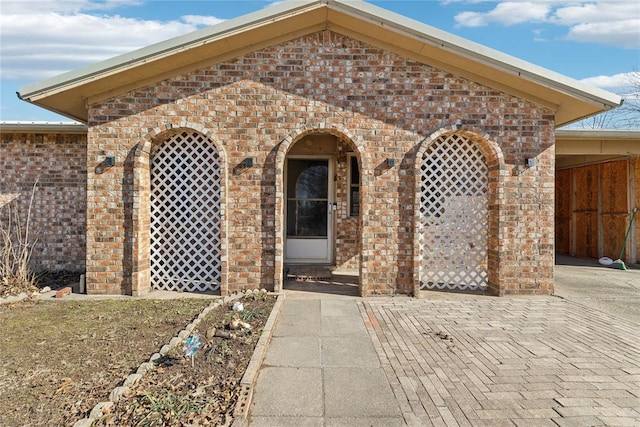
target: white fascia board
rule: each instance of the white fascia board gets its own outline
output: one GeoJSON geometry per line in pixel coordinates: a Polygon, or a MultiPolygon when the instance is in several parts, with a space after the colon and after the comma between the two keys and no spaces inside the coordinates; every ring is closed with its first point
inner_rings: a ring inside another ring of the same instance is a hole
{"type": "Polygon", "coordinates": [[[577,139],[596,140],[619,139],[629,139],[640,140],[640,130],[619,130],[611,129],[613,130],[605,129],[557,129],[555,133],[556,139],[577,139]]]}
{"type": "Polygon", "coordinates": [[[27,121],[2,121],[0,124],[0,132],[8,132],[29,133],[33,132],[42,133],[75,133],[80,134],[87,133],[87,125],[77,122],[58,122],[36,121],[29,122],[27,121]]]}

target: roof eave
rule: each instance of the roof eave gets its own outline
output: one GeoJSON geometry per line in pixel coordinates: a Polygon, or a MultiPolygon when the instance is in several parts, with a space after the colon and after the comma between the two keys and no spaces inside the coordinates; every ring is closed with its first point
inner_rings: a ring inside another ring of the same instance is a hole
{"type": "MultiPolygon", "coordinates": [[[[323,7],[328,9],[367,22],[362,27],[369,27],[369,38],[375,38],[379,29],[390,29],[416,45],[415,57],[421,57],[429,64],[429,51],[448,52],[459,65],[468,60],[483,66],[488,76],[488,69],[511,79],[511,84],[515,85],[519,82],[528,82],[529,87],[524,89],[513,86],[500,87],[501,80],[499,75],[493,81],[498,89],[517,96],[529,94],[529,99],[536,103],[539,88],[546,91],[549,101],[542,103],[556,112],[556,126],[565,125],[619,106],[622,100],[618,95],[593,87],[557,73],[451,34],[414,20],[361,1],[327,0],[305,0],[293,2],[284,2],[238,18],[151,46],[37,83],[20,88],[19,95],[24,100],[80,121],[86,121],[86,103],[93,94],[80,89],[75,97],[85,97],[62,107],[62,93],[78,88],[103,78],[153,63],[167,56],[183,53],[206,44],[221,43],[227,38],[323,7]]],[[[331,14],[327,13],[323,20],[325,26],[330,26],[331,14]]]]}
{"type": "Polygon", "coordinates": [[[161,42],[93,64],[38,82],[21,87],[18,91],[18,97],[28,102],[36,101],[49,93],[66,90],[80,85],[84,82],[98,78],[103,75],[109,74],[153,61],[158,57],[164,57],[180,51],[187,50],[195,46],[224,38],[231,34],[244,31],[267,20],[274,21],[290,15],[321,7],[325,2],[320,0],[299,0],[295,1],[279,3],[264,9],[193,32],[161,42]]]}
{"type": "Polygon", "coordinates": [[[44,133],[67,134],[87,134],[87,126],[81,123],[53,122],[38,122],[6,121],[4,122],[0,122],[0,133],[44,133]]]}
{"type": "Polygon", "coordinates": [[[587,140],[596,139],[625,139],[640,140],[640,131],[636,130],[605,129],[557,129],[555,133],[556,135],[556,139],[589,139],[587,140]]]}
{"type": "Polygon", "coordinates": [[[395,13],[365,2],[358,1],[349,3],[338,0],[333,0],[329,2],[344,10],[358,13],[383,26],[388,26],[427,43],[431,44],[468,58],[511,73],[528,80],[581,99],[594,105],[614,108],[621,105],[622,100],[619,96],[609,92],[586,84],[561,74],[460,37],[407,17],[395,13]]]}

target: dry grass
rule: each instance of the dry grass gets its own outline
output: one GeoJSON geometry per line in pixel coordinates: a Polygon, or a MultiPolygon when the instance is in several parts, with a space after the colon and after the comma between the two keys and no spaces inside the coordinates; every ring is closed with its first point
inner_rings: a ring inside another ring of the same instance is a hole
{"type": "Polygon", "coordinates": [[[63,426],[85,417],[95,404],[108,398],[109,393],[142,363],[180,331],[210,303],[211,299],[154,300],[137,299],[117,299],[94,301],[31,301],[0,305],[0,359],[3,363],[0,367],[0,426],[63,426]]]}
{"type": "Polygon", "coordinates": [[[15,200],[6,205],[6,221],[0,223],[0,297],[17,294],[23,292],[32,292],[36,290],[36,275],[30,270],[30,260],[37,241],[31,229],[31,214],[37,186],[37,181],[33,186],[25,218],[22,219],[15,200]]]}

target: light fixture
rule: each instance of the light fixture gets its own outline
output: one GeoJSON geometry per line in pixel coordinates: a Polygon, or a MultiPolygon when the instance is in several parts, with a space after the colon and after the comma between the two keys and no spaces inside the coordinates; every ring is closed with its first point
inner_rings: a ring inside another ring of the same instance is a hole
{"type": "Polygon", "coordinates": [[[246,157],[236,165],[233,169],[233,174],[235,175],[239,175],[243,173],[243,171],[244,171],[248,169],[254,165],[254,157],[246,157]]]}
{"type": "Polygon", "coordinates": [[[393,158],[387,158],[386,161],[387,166],[390,167],[390,168],[395,166],[395,159],[393,158]]]}
{"type": "Polygon", "coordinates": [[[104,162],[104,166],[107,167],[111,167],[115,166],[115,156],[106,156],[104,162]]]}

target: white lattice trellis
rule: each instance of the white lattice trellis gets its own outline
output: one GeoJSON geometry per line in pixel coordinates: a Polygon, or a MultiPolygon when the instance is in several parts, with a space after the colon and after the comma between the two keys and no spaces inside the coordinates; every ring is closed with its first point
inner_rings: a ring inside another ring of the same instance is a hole
{"type": "Polygon", "coordinates": [[[421,261],[420,270],[420,289],[449,289],[472,290],[487,287],[488,170],[484,156],[478,147],[466,138],[453,134],[441,138],[428,147],[422,160],[420,173],[421,179],[419,236],[421,261]]]}
{"type": "Polygon", "coordinates": [[[219,289],[221,272],[221,168],[218,152],[213,144],[201,134],[184,132],[173,136],[163,143],[153,154],[151,162],[151,207],[150,236],[151,241],[150,256],[152,286],[157,289],[184,291],[209,291],[219,289]]]}

